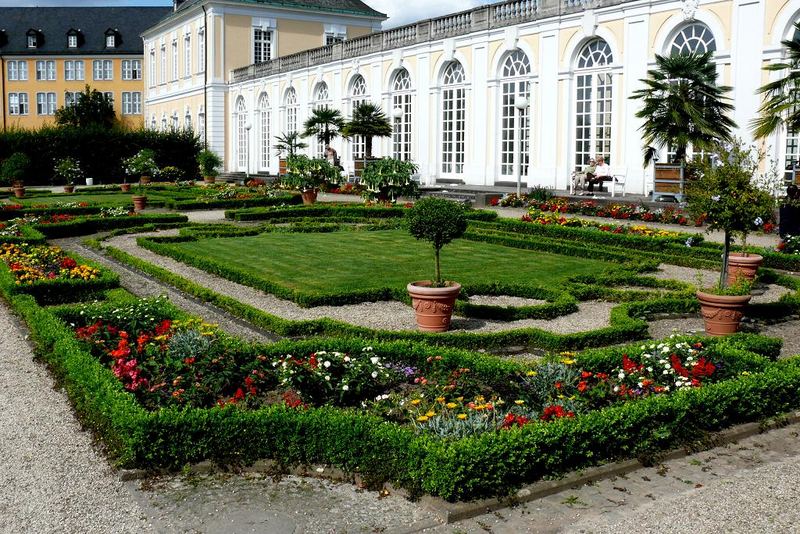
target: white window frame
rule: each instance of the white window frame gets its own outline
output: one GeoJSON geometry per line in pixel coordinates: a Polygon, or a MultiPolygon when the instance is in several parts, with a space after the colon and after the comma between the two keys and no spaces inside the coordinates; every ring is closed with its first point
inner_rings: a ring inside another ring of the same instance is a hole
{"type": "Polygon", "coordinates": [[[521,158],[520,172],[521,176],[527,176],[530,162],[530,143],[532,99],[531,68],[530,60],[525,52],[518,49],[509,54],[504,60],[501,69],[498,87],[499,120],[498,131],[499,144],[498,149],[499,176],[506,178],[513,177],[518,164],[516,160],[515,148],[518,148],[521,158]],[[528,99],[529,105],[524,109],[518,112],[515,106],[516,99],[521,97],[528,99]],[[516,144],[516,123],[518,114],[521,120],[520,131],[520,146],[516,144]]]}
{"type": "Polygon", "coordinates": [[[36,60],[36,81],[55,81],[56,77],[55,72],[55,60],[36,60]]]}
{"type": "Polygon", "coordinates": [[[408,71],[404,68],[397,71],[392,80],[392,107],[391,112],[393,129],[392,138],[392,158],[409,161],[413,159],[412,151],[413,129],[413,89],[408,71]],[[399,118],[394,117],[394,112],[397,108],[404,111],[399,118]]]}
{"type": "Polygon", "coordinates": [[[268,61],[275,57],[274,51],[275,43],[275,32],[270,28],[254,27],[252,31],[252,63],[258,63],[268,61]]]}
{"type": "MultiPolygon", "coordinates": [[[[349,107],[351,116],[357,106],[369,100],[366,81],[362,75],[358,74],[351,82],[349,107]]],[[[351,137],[350,147],[352,161],[366,158],[366,143],[363,136],[358,135],[351,137]]]]}
{"type": "Polygon", "coordinates": [[[57,107],[57,100],[55,92],[36,92],[37,115],[43,116],[54,115],[57,107]]]}
{"type": "Polygon", "coordinates": [[[206,60],[205,53],[206,55],[205,30],[201,28],[198,32],[198,69],[197,73],[203,73],[206,69],[206,60]]]}
{"type": "Polygon", "coordinates": [[[64,96],[65,107],[68,107],[77,104],[77,102],[80,97],[80,92],[65,91],[64,96]]]}
{"type": "Polygon", "coordinates": [[[271,132],[271,110],[269,98],[267,93],[262,93],[258,100],[260,152],[259,162],[260,164],[260,170],[268,170],[270,163],[270,154],[271,146],[270,142],[271,132]]]}
{"type": "Polygon", "coordinates": [[[440,105],[440,156],[441,160],[440,171],[443,176],[460,176],[464,174],[466,160],[466,110],[467,106],[466,97],[467,88],[466,73],[462,64],[455,59],[443,69],[440,105]]]}
{"type": "Polygon", "coordinates": [[[296,89],[290,86],[286,93],[284,102],[285,112],[285,132],[290,133],[297,132],[298,125],[297,121],[299,108],[296,89]]]}
{"type": "Polygon", "coordinates": [[[614,58],[610,47],[604,39],[596,38],[584,44],[578,56],[574,71],[574,90],[573,95],[574,103],[571,116],[572,126],[571,146],[573,167],[578,168],[587,164],[589,159],[601,155],[610,166],[614,147],[615,124],[614,119],[614,97],[616,92],[612,67],[614,58]],[[598,128],[602,128],[602,135],[598,135],[598,128]]]}
{"type": "Polygon", "coordinates": [[[249,156],[247,152],[248,132],[246,127],[248,116],[245,101],[243,97],[239,97],[235,105],[234,123],[235,127],[235,144],[237,168],[241,171],[246,171],[247,167],[247,160],[249,156]]]}
{"type": "Polygon", "coordinates": [[[155,49],[151,47],[150,51],[149,62],[149,86],[153,87],[157,85],[156,74],[156,58],[155,49]]]}
{"type": "Polygon", "coordinates": [[[37,48],[38,42],[37,36],[35,35],[27,35],[27,48],[37,48]]]}
{"type": "Polygon", "coordinates": [[[65,81],[84,81],[85,75],[84,60],[67,60],[64,62],[65,74],[65,81]]]}
{"type": "Polygon", "coordinates": [[[178,43],[177,39],[173,39],[172,44],[172,49],[171,53],[172,59],[172,77],[171,81],[177,81],[179,77],[178,47],[178,43]]]}
{"type": "Polygon", "coordinates": [[[191,66],[192,60],[191,35],[190,33],[186,33],[184,37],[184,77],[187,78],[192,75],[192,70],[191,66]]]}
{"type": "Polygon", "coordinates": [[[18,81],[19,77],[18,62],[14,60],[9,60],[7,63],[7,75],[8,81],[18,81]]]}
{"type": "Polygon", "coordinates": [[[93,80],[98,81],[108,81],[113,80],[113,60],[103,59],[101,60],[93,60],[93,80]]]}
{"type": "Polygon", "coordinates": [[[113,34],[109,34],[111,35],[106,35],[105,44],[106,48],[115,48],[116,46],[116,36],[113,34]]]}
{"type": "Polygon", "coordinates": [[[167,64],[166,45],[162,43],[161,48],[161,59],[159,84],[165,84],[167,81],[167,64]]]}
{"type": "Polygon", "coordinates": [[[78,38],[77,34],[70,34],[72,35],[68,35],[68,48],[77,48],[78,46],[78,38]]]}

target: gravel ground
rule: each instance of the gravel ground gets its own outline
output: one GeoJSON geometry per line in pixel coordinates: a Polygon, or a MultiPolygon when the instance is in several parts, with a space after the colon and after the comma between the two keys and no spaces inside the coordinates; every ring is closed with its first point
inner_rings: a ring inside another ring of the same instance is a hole
{"type": "Polygon", "coordinates": [[[469,297],[469,303],[477,305],[499,306],[512,307],[535,306],[546,304],[547,301],[527,298],[503,295],[499,296],[489,295],[473,295],[469,297]]]}
{"type": "MultiPolygon", "coordinates": [[[[372,302],[343,306],[323,306],[311,308],[302,308],[291,302],[243,285],[235,283],[140,248],[136,244],[136,236],[123,235],[108,239],[105,244],[122,250],[156,265],[173,271],[199,284],[285,319],[298,320],[308,320],[326,317],[374,329],[399,330],[417,330],[413,312],[409,306],[395,301],[372,302]]],[[[593,330],[609,325],[610,313],[615,304],[611,303],[590,301],[579,304],[579,312],[549,320],[492,321],[470,318],[454,317],[449,332],[493,332],[523,328],[538,328],[557,333],[570,333],[593,330]]],[[[175,231],[167,231],[158,235],[172,235],[175,231]]]]}
{"type": "Polygon", "coordinates": [[[117,478],[102,456],[95,449],[91,435],[81,429],[64,394],[54,389],[53,382],[43,365],[34,363],[31,349],[6,305],[0,302],[0,357],[0,453],[0,532],[14,533],[77,532],[91,533],[126,532],[153,532],[140,506],[133,501],[129,492],[117,478]]]}

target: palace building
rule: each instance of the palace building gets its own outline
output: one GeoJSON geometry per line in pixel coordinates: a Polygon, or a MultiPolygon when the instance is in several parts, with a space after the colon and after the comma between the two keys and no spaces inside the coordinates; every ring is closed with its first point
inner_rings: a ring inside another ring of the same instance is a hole
{"type": "MultiPolygon", "coordinates": [[[[191,0],[176,6],[175,12],[145,32],[145,121],[152,128],[191,127],[202,133],[210,147],[223,156],[228,172],[278,172],[278,159],[271,148],[277,135],[299,130],[314,106],[329,105],[349,115],[356,104],[368,100],[380,105],[395,124],[393,137],[375,142],[375,154],[413,160],[419,167],[419,178],[424,184],[511,185],[519,170],[523,184],[566,189],[571,172],[594,155],[603,155],[615,173],[627,176],[626,191],[643,194],[652,190],[652,169],[643,168],[640,120],[634,117],[640,103],[629,98],[654,64],[655,54],[712,51],[721,84],[731,86],[739,137],[750,138],[748,125],[761,103],[755,92],[769,77],[762,67],[782,57],[781,40],[794,38],[794,22],[800,19],[800,0],[512,0],[378,32],[383,16],[358,1],[306,0],[191,0]]],[[[798,134],[784,131],[769,140],[769,152],[782,163],[800,158],[798,134]]],[[[337,139],[334,144],[347,170],[364,155],[363,141],[337,139]]],[[[318,143],[310,142],[309,155],[320,155],[318,143]]]]}
{"type": "Polygon", "coordinates": [[[141,32],[169,13],[171,8],[151,7],[119,7],[9,8],[0,8],[0,80],[2,128],[35,128],[54,121],[55,109],[70,104],[87,85],[110,96],[119,119],[132,126],[142,126],[143,89],[141,32]]]}

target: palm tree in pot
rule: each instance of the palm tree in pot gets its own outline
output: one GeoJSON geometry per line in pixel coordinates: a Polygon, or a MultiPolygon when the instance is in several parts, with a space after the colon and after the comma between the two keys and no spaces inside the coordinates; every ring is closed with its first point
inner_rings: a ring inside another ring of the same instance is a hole
{"type": "Polygon", "coordinates": [[[453,240],[463,235],[467,227],[467,221],[464,207],[454,202],[440,198],[428,197],[417,202],[407,214],[407,223],[410,234],[419,240],[429,241],[433,245],[435,262],[435,276],[433,280],[411,282],[407,286],[420,330],[432,332],[442,332],[449,329],[454,305],[461,288],[460,283],[444,280],[441,273],[440,256],[441,249],[453,240]]]}
{"type": "Polygon", "coordinates": [[[284,175],[287,171],[287,160],[296,155],[298,151],[305,149],[308,145],[302,141],[299,133],[295,131],[285,133],[279,136],[275,136],[277,143],[272,146],[279,158],[279,174],[284,175]]]}
{"type": "Polygon", "coordinates": [[[363,136],[365,143],[365,159],[372,159],[373,137],[390,137],[393,132],[392,124],[379,106],[370,102],[364,102],[359,104],[355,107],[351,118],[344,126],[342,132],[345,137],[363,136]]]}
{"type": "Polygon", "coordinates": [[[303,137],[315,137],[325,147],[330,146],[332,140],[339,136],[345,124],[344,119],[340,111],[326,106],[322,106],[312,110],[311,114],[304,124],[305,131],[303,133],[303,137]]]}

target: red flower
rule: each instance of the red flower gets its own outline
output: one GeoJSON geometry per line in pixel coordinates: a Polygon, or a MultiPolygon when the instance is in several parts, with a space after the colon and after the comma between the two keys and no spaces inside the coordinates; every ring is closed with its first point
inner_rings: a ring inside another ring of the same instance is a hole
{"type": "Polygon", "coordinates": [[[196,359],[195,357],[188,357],[183,360],[186,365],[192,365],[195,363],[196,359]]]}
{"type": "Polygon", "coordinates": [[[682,364],[678,356],[673,353],[670,357],[671,364],[676,373],[684,377],[689,377],[689,372],[682,364]]]}
{"type": "Polygon", "coordinates": [[[624,354],[622,358],[623,362],[623,369],[627,375],[628,374],[639,371],[641,370],[643,366],[633,361],[629,358],[627,354],[624,354]]]}
{"type": "Polygon", "coordinates": [[[695,364],[692,368],[691,374],[695,378],[707,377],[712,375],[716,368],[715,365],[710,362],[708,362],[705,358],[701,357],[695,364]]]}
{"type": "Polygon", "coordinates": [[[592,373],[587,371],[583,371],[581,374],[581,378],[586,379],[586,378],[590,378],[592,375],[592,373]]]}
{"type": "Polygon", "coordinates": [[[61,260],[60,265],[61,269],[71,269],[77,267],[77,262],[72,258],[70,257],[66,257],[61,260]]]}
{"type": "Polygon", "coordinates": [[[584,392],[588,389],[588,385],[586,381],[580,381],[577,386],[578,391],[582,393],[584,392]]]}
{"type": "Polygon", "coordinates": [[[155,329],[155,336],[161,336],[167,334],[171,328],[171,321],[165,318],[155,329]]]}
{"type": "Polygon", "coordinates": [[[544,421],[551,421],[558,418],[569,417],[574,417],[574,412],[570,411],[566,411],[563,406],[557,405],[551,405],[546,407],[545,408],[541,416],[540,415],[540,419],[544,421]]]}

